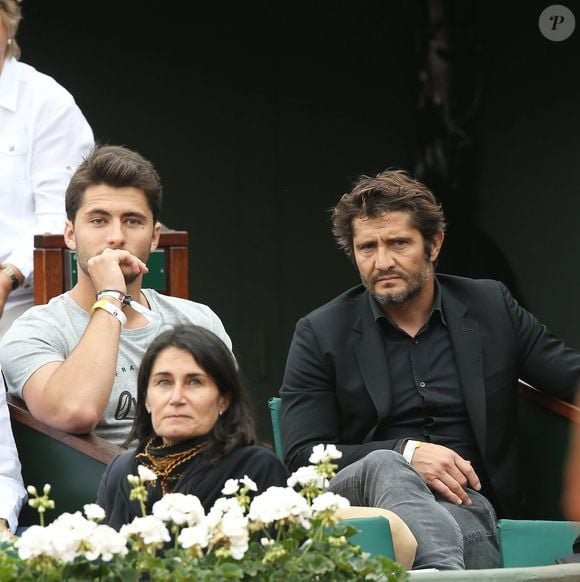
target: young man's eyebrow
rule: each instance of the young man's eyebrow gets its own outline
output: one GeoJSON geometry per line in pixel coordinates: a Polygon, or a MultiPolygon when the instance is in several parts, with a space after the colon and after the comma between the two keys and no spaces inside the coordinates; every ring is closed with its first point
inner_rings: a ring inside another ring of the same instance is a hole
{"type": "Polygon", "coordinates": [[[106,215],[110,216],[111,214],[109,211],[101,208],[90,208],[83,212],[87,215],[96,214],[102,215],[106,215]]]}
{"type": "Polygon", "coordinates": [[[130,211],[125,213],[121,215],[125,218],[130,217],[134,217],[142,219],[146,219],[147,215],[143,213],[136,211],[130,211]]]}
{"type": "MultiPolygon", "coordinates": [[[[99,208],[91,208],[85,211],[85,215],[95,215],[112,216],[113,213],[105,209],[99,208]]],[[[132,217],[142,219],[144,220],[147,219],[147,215],[138,211],[129,211],[122,214],[122,218],[128,218],[132,217]]]]}

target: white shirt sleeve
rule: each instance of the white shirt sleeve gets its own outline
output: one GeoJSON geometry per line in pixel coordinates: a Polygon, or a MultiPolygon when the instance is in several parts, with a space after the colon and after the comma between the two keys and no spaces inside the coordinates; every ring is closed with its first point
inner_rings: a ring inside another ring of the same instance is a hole
{"type": "Polygon", "coordinates": [[[29,232],[23,240],[30,240],[29,246],[22,244],[15,246],[13,252],[5,262],[21,266],[23,274],[28,275],[32,270],[32,243],[34,234],[53,233],[63,233],[65,221],[64,206],[64,194],[69,181],[81,158],[81,153],[89,150],[92,143],[92,133],[84,117],[74,102],[67,106],[56,108],[47,119],[43,119],[39,126],[35,140],[32,146],[33,154],[30,161],[30,184],[34,210],[34,219],[29,232]]]}
{"type": "Polygon", "coordinates": [[[15,532],[18,524],[18,517],[23,504],[26,500],[27,496],[24,486],[21,473],[21,467],[11,427],[9,414],[6,399],[6,391],[3,378],[0,374],[0,517],[6,519],[12,532],[15,532]]]}
{"type": "Polygon", "coordinates": [[[0,199],[3,210],[0,220],[4,236],[0,246],[0,261],[15,264],[27,278],[33,270],[33,234],[64,233],[65,213],[64,200],[66,187],[75,169],[95,143],[92,130],[71,94],[52,78],[23,63],[10,60],[5,63],[0,80],[0,178],[0,199]]]}

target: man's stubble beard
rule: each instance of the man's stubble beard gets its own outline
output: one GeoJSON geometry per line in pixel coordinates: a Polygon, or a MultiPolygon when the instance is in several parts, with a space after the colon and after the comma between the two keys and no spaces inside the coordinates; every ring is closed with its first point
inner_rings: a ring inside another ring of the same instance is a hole
{"type": "Polygon", "coordinates": [[[409,275],[404,274],[397,271],[396,274],[404,280],[408,285],[402,290],[397,292],[391,292],[387,291],[382,294],[370,292],[379,304],[387,306],[399,306],[408,302],[418,296],[429,279],[432,271],[430,262],[427,263],[423,271],[416,271],[409,275]]]}

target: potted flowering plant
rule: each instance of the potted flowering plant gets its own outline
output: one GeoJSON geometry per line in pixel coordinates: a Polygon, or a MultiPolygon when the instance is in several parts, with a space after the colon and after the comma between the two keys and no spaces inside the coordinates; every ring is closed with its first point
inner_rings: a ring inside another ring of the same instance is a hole
{"type": "Polygon", "coordinates": [[[227,480],[221,496],[206,515],[198,497],[178,493],[166,495],[153,506],[151,515],[146,515],[147,482],[156,479],[155,474],[143,466],[138,467],[138,474],[127,477],[132,485],[131,497],[141,503],[143,515],[118,531],[100,523],[105,517],[104,511],[96,504],[84,505],[84,513],[64,513],[44,527],[44,512],[55,505],[49,498],[50,486],[46,485],[41,496],[30,486],[30,504],[39,511],[40,525],[27,528],[21,537],[5,539],[0,554],[0,580],[101,580],[136,581],[140,580],[205,581],[257,580],[261,581],[348,580],[406,580],[409,576],[402,567],[386,557],[371,557],[348,540],[357,531],[350,525],[341,524],[336,517],[337,509],[348,506],[347,500],[326,490],[336,468],[333,461],[342,454],[332,445],[314,447],[309,466],[300,468],[288,480],[288,487],[271,487],[261,494],[255,494],[256,486],[251,479],[227,480]]]}

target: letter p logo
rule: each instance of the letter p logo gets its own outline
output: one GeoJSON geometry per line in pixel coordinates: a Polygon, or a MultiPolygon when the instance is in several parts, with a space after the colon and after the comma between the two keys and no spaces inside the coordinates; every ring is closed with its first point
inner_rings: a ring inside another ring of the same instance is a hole
{"type": "Polygon", "coordinates": [[[559,42],[565,40],[571,36],[575,28],[575,18],[573,13],[566,6],[560,5],[551,5],[543,10],[540,15],[538,24],[540,31],[544,37],[551,41],[559,42]]]}
{"type": "Polygon", "coordinates": [[[565,17],[562,15],[552,15],[548,18],[552,21],[553,24],[551,30],[556,30],[559,24],[561,24],[565,21],[565,17]]]}

